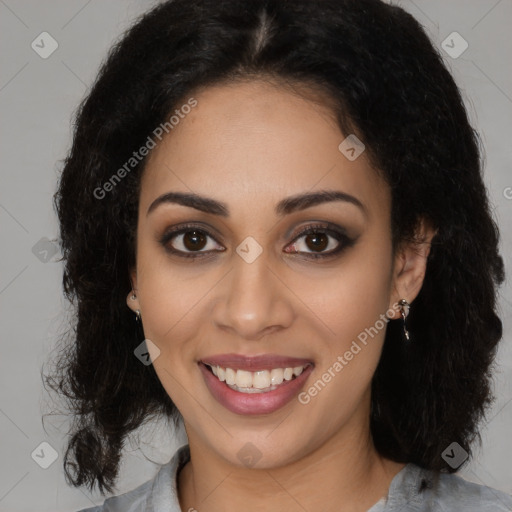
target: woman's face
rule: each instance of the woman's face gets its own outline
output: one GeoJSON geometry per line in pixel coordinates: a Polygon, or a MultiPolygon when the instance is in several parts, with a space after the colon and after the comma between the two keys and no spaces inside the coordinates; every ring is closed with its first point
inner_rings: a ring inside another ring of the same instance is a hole
{"type": "Polygon", "coordinates": [[[151,349],[155,371],[185,420],[189,440],[235,464],[244,464],[246,455],[258,458],[258,467],[271,467],[288,463],[308,455],[335,435],[356,436],[368,419],[371,379],[377,366],[385,334],[385,314],[401,297],[395,292],[395,273],[391,242],[389,188],[370,167],[364,152],[355,160],[349,146],[338,149],[344,138],[327,109],[283,89],[258,81],[207,88],[193,97],[198,101],[152,152],[142,177],[137,236],[137,265],[132,277],[137,300],[127,299],[130,307],[141,311],[145,336],[160,350],[151,349]],[[169,192],[201,196],[187,206],[164,198],[169,192]],[[307,196],[323,190],[339,195],[339,200],[309,201],[307,196]],[[316,234],[300,234],[303,229],[316,225],[316,234]],[[220,367],[216,377],[205,363],[220,367]],[[185,231],[171,236],[171,230],[177,230],[189,223],[185,231]]]}

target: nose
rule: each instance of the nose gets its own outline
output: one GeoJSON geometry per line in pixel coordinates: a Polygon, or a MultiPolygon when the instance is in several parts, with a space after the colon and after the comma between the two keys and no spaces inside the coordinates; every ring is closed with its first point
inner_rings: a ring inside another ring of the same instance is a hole
{"type": "Polygon", "coordinates": [[[264,251],[252,264],[247,262],[235,253],[233,260],[233,267],[218,289],[213,314],[214,323],[221,329],[227,331],[238,339],[253,340],[258,340],[267,335],[289,327],[292,323],[294,318],[294,311],[292,302],[293,294],[279,275],[279,271],[270,266],[264,251]]]}

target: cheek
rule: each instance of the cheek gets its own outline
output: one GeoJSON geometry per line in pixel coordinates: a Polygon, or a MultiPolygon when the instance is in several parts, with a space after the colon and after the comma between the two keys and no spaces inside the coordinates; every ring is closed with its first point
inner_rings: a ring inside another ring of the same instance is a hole
{"type": "MultiPolygon", "coordinates": [[[[384,239],[368,235],[360,243],[342,257],[339,264],[320,274],[316,273],[315,278],[305,277],[297,281],[297,295],[308,298],[308,304],[318,320],[324,327],[322,331],[328,335],[330,352],[338,352],[350,346],[351,342],[375,324],[388,309],[391,289],[392,265],[391,245],[384,239]]],[[[380,330],[385,331],[383,327],[379,321],[380,330]]]]}
{"type": "Polygon", "coordinates": [[[344,410],[351,409],[360,401],[371,380],[379,360],[388,322],[384,314],[388,310],[391,285],[391,270],[392,260],[391,245],[386,243],[386,239],[381,240],[373,238],[371,243],[363,243],[346,258],[336,271],[333,271],[329,278],[322,283],[307,282],[303,284],[304,290],[309,289],[309,295],[316,298],[313,308],[324,325],[328,327],[328,337],[318,340],[322,345],[319,351],[320,359],[316,372],[316,382],[320,381],[311,394],[320,393],[324,386],[330,388],[316,403],[315,407],[333,407],[342,415],[344,410]]]}
{"type": "Polygon", "coordinates": [[[195,400],[191,400],[191,394],[195,396],[195,386],[190,381],[197,349],[193,339],[200,337],[199,330],[205,322],[204,314],[201,310],[202,301],[207,290],[213,285],[207,275],[194,279],[181,271],[178,266],[169,264],[169,260],[165,257],[154,260],[143,273],[139,288],[139,294],[142,304],[142,319],[145,337],[155,343],[159,350],[158,357],[153,360],[154,369],[162,385],[182,414],[193,418],[197,413],[195,400]]]}
{"type": "Polygon", "coordinates": [[[138,294],[140,302],[145,337],[156,343],[161,352],[162,359],[176,360],[175,352],[185,350],[187,345],[184,340],[191,337],[191,333],[196,332],[201,322],[198,316],[205,294],[214,284],[213,276],[205,273],[198,277],[197,271],[191,271],[193,262],[188,270],[186,265],[172,263],[168,255],[151,245],[149,241],[142,239],[139,246],[137,276],[138,294]]]}

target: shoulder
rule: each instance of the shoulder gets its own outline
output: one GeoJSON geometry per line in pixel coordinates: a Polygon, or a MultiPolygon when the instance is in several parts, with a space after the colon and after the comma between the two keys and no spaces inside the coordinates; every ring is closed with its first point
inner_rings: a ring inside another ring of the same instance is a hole
{"type": "Polygon", "coordinates": [[[180,512],[177,490],[176,477],[179,470],[190,458],[189,445],[184,445],[178,449],[169,462],[161,466],[156,475],[150,480],[142,484],[136,488],[126,493],[120,495],[107,498],[102,505],[81,510],[77,512],[158,512],[161,510],[165,510],[169,512],[180,512]]]}
{"type": "Polygon", "coordinates": [[[390,489],[389,503],[390,507],[384,510],[391,512],[409,504],[407,510],[418,512],[428,512],[433,511],[453,512],[462,510],[466,512],[512,512],[512,496],[508,494],[490,487],[470,482],[455,474],[442,473],[425,469],[410,463],[397,475],[390,489]]]}
{"type": "Polygon", "coordinates": [[[448,501],[462,510],[483,512],[489,510],[495,511],[512,512],[512,496],[496,489],[483,485],[470,482],[455,474],[441,474],[439,479],[438,490],[439,495],[444,495],[448,501]]]}

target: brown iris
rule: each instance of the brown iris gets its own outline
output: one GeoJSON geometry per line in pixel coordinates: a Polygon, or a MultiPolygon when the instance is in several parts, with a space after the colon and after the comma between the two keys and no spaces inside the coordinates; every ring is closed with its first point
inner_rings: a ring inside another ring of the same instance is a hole
{"type": "Polygon", "coordinates": [[[186,248],[191,251],[198,250],[202,249],[206,243],[206,236],[202,232],[193,230],[195,231],[188,231],[183,234],[183,243],[186,248]]]}
{"type": "Polygon", "coordinates": [[[322,251],[327,247],[328,243],[328,236],[323,233],[314,233],[306,236],[306,243],[310,249],[314,250],[318,250],[322,251]],[[311,240],[311,244],[309,243],[311,240]]]}

